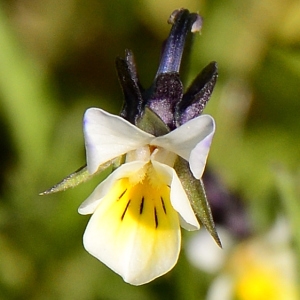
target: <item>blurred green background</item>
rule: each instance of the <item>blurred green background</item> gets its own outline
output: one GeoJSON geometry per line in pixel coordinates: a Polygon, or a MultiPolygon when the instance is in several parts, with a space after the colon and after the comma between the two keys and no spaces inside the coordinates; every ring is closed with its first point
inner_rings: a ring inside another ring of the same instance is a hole
{"type": "MultiPolygon", "coordinates": [[[[122,106],[122,94],[115,71],[114,61],[116,56],[123,56],[125,47],[134,51],[142,86],[150,86],[158,66],[162,42],[167,37],[170,27],[166,21],[173,10],[182,7],[199,12],[204,18],[202,34],[195,37],[185,86],[212,60],[218,61],[219,77],[216,88],[205,112],[213,115],[217,123],[217,130],[207,165],[216,172],[227,189],[240,195],[246,206],[255,236],[261,236],[270,229],[279,215],[285,219],[291,235],[289,246],[299,266],[300,250],[300,188],[300,5],[299,0],[213,0],[154,1],[150,0],[85,0],[0,0],[0,7],[0,200],[0,299],[106,299],[110,300],[183,299],[205,299],[210,286],[217,274],[208,274],[189,263],[184,250],[176,267],[167,275],[141,287],[130,286],[86,252],[82,245],[82,235],[90,216],[80,216],[76,209],[98,183],[97,179],[62,193],[42,197],[37,195],[86,163],[81,119],[86,108],[96,106],[117,114],[122,106]]],[[[184,234],[183,249],[188,241],[195,233],[184,234]]]]}

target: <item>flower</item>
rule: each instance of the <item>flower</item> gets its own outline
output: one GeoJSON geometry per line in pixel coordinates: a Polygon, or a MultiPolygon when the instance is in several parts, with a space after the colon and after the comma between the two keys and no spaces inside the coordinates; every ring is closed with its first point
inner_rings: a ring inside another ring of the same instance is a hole
{"type": "Polygon", "coordinates": [[[200,229],[199,221],[204,225],[219,246],[221,245],[214,223],[201,178],[204,170],[215,128],[214,119],[208,115],[200,115],[209,99],[217,79],[217,64],[213,62],[203,69],[185,93],[179,75],[180,64],[186,37],[189,31],[195,32],[201,30],[202,20],[200,16],[185,9],[174,11],[169,20],[173,25],[169,36],[165,44],[160,64],[152,86],[145,91],[139,82],[132,52],[127,50],[124,59],[118,57],[115,62],[125,101],[119,117],[97,108],[90,108],[85,112],[83,125],[86,150],[87,164],[42,194],[47,194],[67,189],[87,180],[110,167],[112,172],[79,207],[79,214],[92,214],[84,235],[84,246],[88,252],[97,258],[121,276],[127,282],[134,285],[144,284],[164,274],[173,268],[178,259],[181,245],[181,237],[180,226],[188,230],[200,229]]]}
{"type": "Polygon", "coordinates": [[[261,300],[265,299],[280,300],[295,300],[300,298],[297,292],[297,279],[296,256],[294,250],[291,245],[291,239],[290,230],[286,219],[280,216],[276,222],[270,230],[262,235],[250,237],[238,243],[230,236],[229,232],[225,230],[221,231],[222,241],[225,237],[225,243],[227,247],[223,253],[206,238],[205,232],[193,236],[187,247],[188,259],[197,267],[209,273],[215,273],[217,276],[212,282],[205,299],[210,300],[220,299],[220,294],[224,300],[236,299],[241,300],[261,300]],[[199,249],[200,245],[205,245],[201,250],[199,255],[199,249]]]}
{"type": "Polygon", "coordinates": [[[205,165],[215,127],[213,118],[208,115],[203,115],[191,120],[175,130],[163,136],[156,137],[141,130],[119,116],[112,115],[100,109],[92,108],[86,111],[84,119],[84,132],[86,144],[87,160],[87,165],[89,173],[95,173],[100,165],[112,159],[125,154],[125,163],[116,170],[98,186],[88,199],[79,207],[80,214],[93,214],[90,220],[84,235],[84,245],[85,249],[123,277],[125,281],[136,285],[145,283],[169,271],[176,263],[180,249],[180,225],[189,230],[199,229],[199,225],[185,191],[174,169],[175,160],[177,155],[189,161],[190,168],[195,178],[201,178],[205,165]]]}

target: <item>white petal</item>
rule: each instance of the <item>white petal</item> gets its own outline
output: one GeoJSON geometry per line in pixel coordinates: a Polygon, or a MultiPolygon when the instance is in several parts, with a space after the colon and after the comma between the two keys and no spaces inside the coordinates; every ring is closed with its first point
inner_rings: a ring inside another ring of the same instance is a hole
{"type": "Polygon", "coordinates": [[[202,177],[205,167],[208,155],[213,137],[215,129],[214,123],[213,122],[213,127],[211,133],[207,135],[204,139],[199,142],[191,152],[189,160],[189,163],[191,171],[196,179],[200,179],[202,177]]]}
{"type": "Polygon", "coordinates": [[[129,180],[125,178],[117,181],[110,191],[96,209],[89,222],[84,235],[84,245],[87,251],[105,264],[110,268],[123,277],[126,282],[136,285],[144,284],[164,274],[173,268],[178,259],[181,241],[179,224],[177,212],[172,208],[169,197],[169,190],[166,185],[165,190],[164,201],[162,202],[159,190],[155,191],[151,189],[151,185],[144,186],[144,183],[140,183],[134,186],[130,184],[129,180]]]}
{"type": "Polygon", "coordinates": [[[200,228],[199,224],[189,201],[185,191],[174,169],[166,165],[160,163],[156,161],[152,161],[153,166],[157,173],[166,184],[170,186],[170,195],[171,203],[174,209],[178,212],[181,217],[181,226],[188,230],[195,230],[200,228]]]}
{"type": "Polygon", "coordinates": [[[169,151],[162,148],[156,148],[151,155],[151,159],[154,161],[156,161],[162,163],[171,167],[173,167],[176,160],[178,156],[174,153],[169,151]]]}
{"type": "Polygon", "coordinates": [[[109,160],[136,149],[149,143],[153,138],[153,136],[141,130],[122,118],[108,113],[100,109],[94,108],[90,108],[85,112],[84,119],[84,133],[86,150],[88,171],[92,174],[97,171],[99,166],[109,160]]]}
{"type": "Polygon", "coordinates": [[[143,161],[134,161],[136,162],[127,163],[122,165],[111,174],[102,182],[97,186],[93,192],[79,207],[78,212],[83,215],[89,214],[93,213],[100,202],[106,194],[107,194],[118,179],[126,177],[130,177],[137,173],[147,163],[143,161]]]}
{"type": "Polygon", "coordinates": [[[213,273],[219,272],[224,265],[227,261],[229,252],[234,244],[233,238],[227,230],[221,227],[218,227],[218,233],[225,247],[221,249],[215,242],[210,235],[206,230],[200,230],[197,234],[193,235],[187,243],[185,248],[187,257],[191,264],[208,273],[215,274],[213,273]]]}
{"type": "Polygon", "coordinates": [[[234,299],[234,290],[235,286],[234,277],[230,276],[231,275],[222,274],[215,279],[210,286],[207,295],[207,300],[218,300],[220,299],[220,295],[222,295],[222,300],[230,300],[234,299]]]}
{"type": "Polygon", "coordinates": [[[202,175],[204,170],[208,154],[215,129],[215,125],[214,120],[211,116],[207,115],[202,115],[189,121],[173,131],[164,136],[158,137],[151,141],[151,145],[155,145],[163,148],[167,150],[175,153],[183,158],[188,161],[189,161],[191,170],[195,178],[199,179],[202,175]]]}

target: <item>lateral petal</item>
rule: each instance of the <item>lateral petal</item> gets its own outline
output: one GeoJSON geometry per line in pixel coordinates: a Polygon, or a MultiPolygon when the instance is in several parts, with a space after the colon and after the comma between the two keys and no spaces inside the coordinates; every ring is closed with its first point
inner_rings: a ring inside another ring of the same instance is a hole
{"type": "Polygon", "coordinates": [[[215,129],[215,123],[213,118],[209,115],[202,115],[187,122],[173,131],[165,135],[156,138],[151,141],[151,145],[158,146],[175,153],[183,158],[188,161],[189,161],[191,170],[194,176],[198,179],[202,176],[205,166],[211,143],[215,129]]]}
{"type": "Polygon", "coordinates": [[[99,204],[91,218],[84,234],[84,245],[87,251],[105,264],[110,268],[123,277],[124,281],[134,285],[140,285],[148,282],[164,274],[174,267],[178,259],[181,241],[178,215],[171,205],[169,195],[169,187],[166,186],[162,189],[153,189],[151,184],[142,182],[135,185],[131,185],[129,178],[123,178],[115,182],[110,191],[99,204]]]}
{"type": "Polygon", "coordinates": [[[84,132],[87,162],[88,171],[92,174],[96,172],[99,166],[109,160],[150,143],[153,138],[153,136],[141,130],[121,117],[110,114],[98,108],[90,108],[85,112],[84,119],[84,132]]]}
{"type": "Polygon", "coordinates": [[[194,149],[192,149],[189,160],[189,163],[190,169],[193,175],[196,179],[200,179],[202,177],[205,167],[210,148],[212,140],[213,139],[214,129],[213,130],[213,131],[197,144],[194,149]]]}
{"type": "Polygon", "coordinates": [[[171,203],[174,209],[179,213],[180,217],[180,222],[182,227],[188,230],[196,230],[200,228],[200,226],[198,222],[194,212],[192,208],[186,193],[174,169],[164,164],[160,163],[156,161],[152,161],[153,166],[158,175],[160,179],[170,186],[170,195],[171,203]]]}

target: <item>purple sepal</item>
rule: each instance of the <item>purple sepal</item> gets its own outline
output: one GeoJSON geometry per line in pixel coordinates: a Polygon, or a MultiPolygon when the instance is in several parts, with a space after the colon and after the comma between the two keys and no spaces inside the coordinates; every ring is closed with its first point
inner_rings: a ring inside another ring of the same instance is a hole
{"type": "Polygon", "coordinates": [[[169,19],[169,23],[173,24],[168,38],[165,42],[159,67],[154,81],[151,87],[144,91],[139,81],[132,52],[128,50],[125,53],[125,58],[116,58],[116,64],[119,80],[124,94],[125,102],[121,112],[121,116],[133,124],[137,125],[137,120],[142,116],[145,109],[147,107],[160,117],[171,131],[190,120],[200,115],[210,97],[217,79],[217,63],[213,62],[206,66],[194,81],[185,94],[183,94],[183,86],[179,75],[179,71],[187,35],[190,32],[200,31],[202,24],[202,19],[197,13],[191,13],[185,9],[181,9],[173,12],[169,19]]]}
{"type": "Polygon", "coordinates": [[[116,62],[116,67],[120,84],[122,88],[124,96],[124,105],[120,114],[124,118],[135,125],[137,119],[142,113],[142,106],[143,102],[142,93],[143,89],[140,84],[138,78],[133,53],[129,50],[125,50],[125,59],[117,57],[116,62]]]}
{"type": "Polygon", "coordinates": [[[183,96],[182,101],[178,102],[176,109],[176,123],[177,127],[198,116],[202,113],[207,103],[210,98],[216,82],[218,75],[217,62],[212,62],[206,66],[196,78],[183,96]]]}

